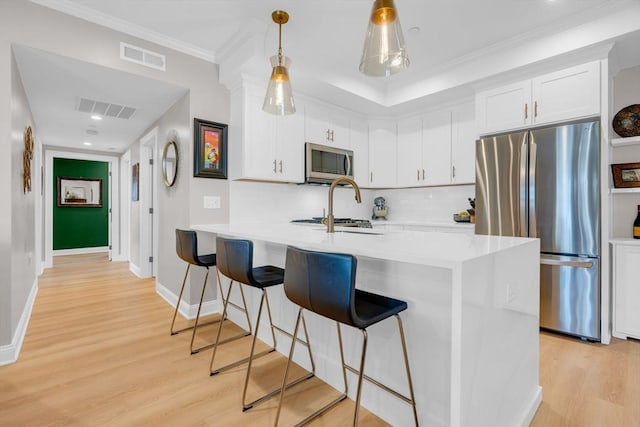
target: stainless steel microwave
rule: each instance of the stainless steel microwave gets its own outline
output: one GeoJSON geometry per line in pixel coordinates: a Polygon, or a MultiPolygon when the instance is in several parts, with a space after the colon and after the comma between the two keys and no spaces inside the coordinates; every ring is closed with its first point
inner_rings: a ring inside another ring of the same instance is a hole
{"type": "Polygon", "coordinates": [[[336,178],[342,176],[353,178],[353,151],[316,144],[310,143],[306,143],[305,170],[305,183],[320,183],[318,184],[330,183],[336,178]]]}

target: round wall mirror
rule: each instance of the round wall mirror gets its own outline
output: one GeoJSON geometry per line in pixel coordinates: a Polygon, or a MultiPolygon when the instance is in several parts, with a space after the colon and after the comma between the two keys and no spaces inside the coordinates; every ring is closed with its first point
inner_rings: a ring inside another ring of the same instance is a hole
{"type": "Polygon", "coordinates": [[[176,179],[178,166],[178,152],[177,145],[175,141],[171,140],[166,143],[163,150],[162,159],[162,172],[164,183],[166,186],[170,187],[174,185],[176,179]]]}

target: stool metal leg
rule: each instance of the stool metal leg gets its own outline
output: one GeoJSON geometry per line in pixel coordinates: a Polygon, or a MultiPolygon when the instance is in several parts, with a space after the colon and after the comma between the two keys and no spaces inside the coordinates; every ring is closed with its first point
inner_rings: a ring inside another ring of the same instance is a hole
{"type": "MultiPolygon", "coordinates": [[[[198,325],[201,309],[206,288],[207,281],[209,273],[209,269],[210,268],[206,267],[206,273],[203,285],[195,322],[193,329],[190,345],[191,355],[195,354],[204,349],[208,348],[212,346],[212,344],[203,346],[196,349],[193,348],[193,346],[198,325]]],[[[223,317],[220,317],[220,319],[207,323],[210,324],[215,323],[223,321],[223,317]]]]}
{"type": "MultiPolygon", "coordinates": [[[[211,345],[213,348],[212,357],[210,363],[210,375],[212,376],[217,374],[224,370],[228,369],[243,363],[249,359],[247,358],[228,364],[220,368],[213,370],[214,361],[218,346],[225,343],[241,338],[245,337],[251,334],[252,327],[248,315],[248,311],[246,308],[246,303],[243,291],[241,285],[239,285],[245,312],[247,315],[247,319],[249,330],[221,341],[220,342],[220,337],[223,324],[222,321],[219,325],[215,343],[211,345]]],[[[222,317],[226,318],[227,311],[230,301],[229,301],[232,288],[235,282],[231,279],[224,303],[222,317]]]]}
{"type": "MultiPolygon", "coordinates": [[[[245,380],[242,399],[243,407],[243,412],[252,408],[252,407],[265,401],[279,393],[282,389],[278,388],[274,389],[249,403],[246,403],[246,397],[253,359],[262,354],[254,355],[255,346],[257,339],[259,327],[263,304],[263,301],[266,301],[267,310],[273,342],[273,346],[268,352],[275,351],[276,345],[276,341],[274,329],[276,329],[292,338],[291,334],[273,325],[267,290],[262,288],[262,296],[258,312],[258,316],[256,324],[256,328],[252,344],[245,380]]],[[[315,374],[315,365],[312,357],[306,325],[303,318],[302,318],[305,337],[306,341],[300,341],[307,347],[312,367],[312,371],[294,380],[285,386],[289,388],[305,380],[312,378],[315,374]]]]}
{"type": "MultiPolygon", "coordinates": [[[[196,325],[191,326],[183,328],[178,330],[174,330],[175,321],[179,310],[179,306],[181,302],[183,293],[186,283],[187,278],[189,273],[191,264],[187,264],[186,270],[182,285],[175,308],[171,325],[171,335],[175,335],[179,333],[188,330],[197,328],[197,323],[199,318],[199,314],[196,318],[196,325]]],[[[217,323],[221,320],[217,319],[200,325],[200,326],[204,326],[217,323]]],[[[198,309],[198,314],[202,304],[202,297],[198,309]]],[[[206,286],[206,279],[204,285],[202,286],[206,286]]],[[[192,343],[191,346],[192,349],[192,343]]]]}
{"type": "Polygon", "coordinates": [[[410,402],[409,402],[412,406],[415,424],[416,427],[419,425],[416,404],[409,363],[403,326],[400,316],[396,314],[395,316],[397,320],[398,325],[402,344],[403,352],[404,359],[407,377],[410,394],[410,402]]]}
{"type": "Polygon", "coordinates": [[[363,341],[360,364],[357,386],[355,406],[353,425],[355,427],[357,426],[359,413],[360,402],[361,396],[363,375],[364,369],[365,361],[368,339],[368,335],[366,329],[362,329],[363,341]]]}
{"type": "MultiPolygon", "coordinates": [[[[286,385],[287,376],[294,352],[297,335],[301,319],[304,325],[303,308],[300,307],[293,334],[292,342],[280,392],[280,399],[274,423],[274,427],[278,425],[279,418],[286,388],[288,388],[286,385]]],[[[315,412],[303,420],[296,424],[296,427],[304,425],[317,417],[337,404],[347,398],[347,387],[344,357],[341,334],[340,329],[338,324],[338,335],[339,335],[341,363],[343,367],[343,376],[345,389],[344,393],[315,412]]],[[[303,326],[305,329],[306,334],[306,326],[303,326]]]]}

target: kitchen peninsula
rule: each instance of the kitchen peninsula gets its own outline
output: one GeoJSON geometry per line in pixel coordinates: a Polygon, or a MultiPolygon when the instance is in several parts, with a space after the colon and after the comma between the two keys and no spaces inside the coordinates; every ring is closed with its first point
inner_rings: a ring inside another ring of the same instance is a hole
{"type": "MultiPolygon", "coordinates": [[[[409,308],[401,314],[404,323],[420,421],[424,426],[513,426],[528,425],[542,399],[542,390],[538,383],[539,241],[533,239],[432,232],[364,230],[336,227],[336,232],[329,234],[324,226],[283,224],[212,224],[192,226],[204,240],[219,236],[248,239],[254,241],[254,265],[267,263],[284,266],[287,244],[311,250],[354,254],[358,259],[357,282],[358,288],[406,300],[409,308]]],[[[369,329],[369,348],[365,370],[366,374],[400,391],[407,389],[397,328],[394,322],[384,322],[369,329]]],[[[340,391],[341,384],[337,339],[334,323],[306,312],[317,376],[340,391]]],[[[394,426],[413,425],[411,410],[406,404],[375,387],[364,385],[361,404],[394,426]]],[[[297,308],[287,300],[281,286],[269,292],[274,323],[292,331],[297,308]]],[[[343,328],[346,362],[357,366],[361,339],[357,331],[343,328]]],[[[279,334],[277,346],[279,352],[287,354],[290,341],[279,334]]],[[[248,293],[251,314],[256,317],[258,294],[248,293]]],[[[355,390],[356,376],[349,374],[349,395],[355,390]]],[[[229,318],[244,326],[239,313],[230,312],[229,318]]],[[[301,352],[296,361],[309,370],[308,364],[301,352]]],[[[259,335],[263,341],[270,342],[266,327],[259,335]]]]}

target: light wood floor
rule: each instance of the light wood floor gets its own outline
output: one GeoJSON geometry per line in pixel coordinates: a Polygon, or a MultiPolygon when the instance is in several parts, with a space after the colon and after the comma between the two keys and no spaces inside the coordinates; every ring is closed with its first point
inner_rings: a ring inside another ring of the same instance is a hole
{"type": "MultiPolygon", "coordinates": [[[[277,400],[273,399],[247,412],[241,412],[240,404],[244,375],[244,365],[213,377],[208,376],[210,350],[191,356],[188,349],[190,336],[188,332],[171,337],[168,332],[172,309],[155,293],[153,280],[141,280],[130,274],[126,263],[109,263],[103,256],[56,257],[55,267],[46,271],[39,281],[40,287],[19,362],[0,368],[0,426],[74,425],[79,426],[108,425],[158,425],[269,426],[273,424],[277,400]]],[[[543,402],[532,425],[536,427],[640,427],[640,342],[615,340],[608,346],[587,343],[543,332],[540,337],[540,382],[543,388],[543,402]]],[[[315,378],[296,388],[285,401],[280,425],[291,425],[338,394],[315,378]]],[[[285,358],[274,353],[258,360],[255,370],[257,381],[251,382],[249,398],[280,384],[285,358]]],[[[323,426],[349,425],[354,403],[347,400],[313,424],[323,426]]],[[[246,355],[250,342],[248,338],[222,346],[220,363],[246,355]]],[[[363,409],[359,425],[374,426],[386,424],[363,409]]],[[[199,343],[212,340],[215,328],[209,325],[199,338],[199,343]]]]}

